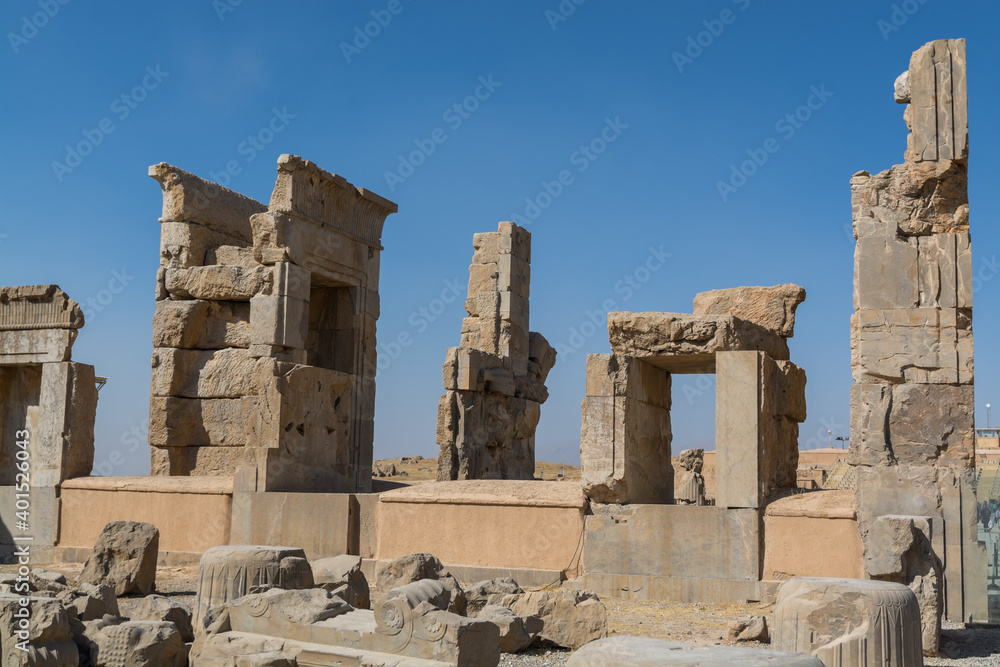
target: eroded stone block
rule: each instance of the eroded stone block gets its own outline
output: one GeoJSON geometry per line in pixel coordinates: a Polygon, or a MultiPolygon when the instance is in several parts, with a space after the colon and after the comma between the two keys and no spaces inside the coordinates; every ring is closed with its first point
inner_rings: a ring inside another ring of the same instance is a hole
{"type": "Polygon", "coordinates": [[[698,293],[694,300],[693,315],[731,315],[754,323],[776,332],[786,338],[794,336],[795,310],[806,298],[805,290],[801,286],[788,284],[769,287],[741,287],[698,293]]]}
{"type": "Polygon", "coordinates": [[[149,443],[154,446],[193,447],[210,446],[233,447],[242,446],[247,443],[247,420],[249,416],[246,411],[251,403],[244,398],[203,399],[153,396],[150,404],[149,443]]]}
{"type": "Polygon", "coordinates": [[[250,304],[242,302],[192,300],[178,301],[164,300],[157,302],[153,323],[153,346],[157,348],[169,347],[201,350],[250,347],[250,304]]]}
{"type": "Polygon", "coordinates": [[[151,392],[154,397],[173,396],[191,398],[238,398],[255,393],[252,381],[256,360],[249,355],[247,350],[232,348],[217,350],[189,350],[170,348],[156,348],[151,361],[153,370],[151,392]]]}
{"type": "Polygon", "coordinates": [[[231,301],[248,301],[254,296],[269,288],[272,278],[272,272],[266,267],[260,266],[253,268],[224,265],[200,266],[183,269],[166,269],[165,284],[170,297],[176,299],[197,299],[231,301]]]}
{"type": "Polygon", "coordinates": [[[149,176],[159,182],[163,193],[163,209],[160,222],[193,222],[248,243],[252,242],[250,216],[268,210],[265,205],[219,185],[166,163],[160,163],[149,168],[149,176]]]}

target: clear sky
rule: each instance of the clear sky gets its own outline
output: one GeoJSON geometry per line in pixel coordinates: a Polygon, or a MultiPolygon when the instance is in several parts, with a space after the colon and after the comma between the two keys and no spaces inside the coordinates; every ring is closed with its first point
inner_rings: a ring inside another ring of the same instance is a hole
{"type": "MultiPolygon", "coordinates": [[[[907,133],[891,86],[914,50],[931,39],[965,37],[968,41],[971,214],[974,256],[977,423],[985,427],[985,402],[999,403],[1000,243],[1000,131],[1000,5],[992,2],[781,2],[714,0],[707,2],[510,1],[501,3],[374,0],[355,2],[228,0],[164,3],[9,0],[0,8],[2,82],[0,284],[57,283],[86,308],[87,320],[73,355],[111,379],[100,395],[96,432],[97,472],[124,475],[149,471],[145,442],[161,193],[146,168],[163,160],[267,202],[279,153],[294,153],[400,204],[383,231],[375,458],[436,453],[435,426],[445,349],[459,342],[464,295],[473,233],[494,230],[499,220],[528,219],[532,238],[531,326],[560,349],[537,434],[539,460],[577,461],[586,353],[610,352],[602,309],[689,312],[699,291],[743,285],[803,284],[809,296],[799,310],[791,358],[808,372],[808,420],[801,428],[800,447],[813,448],[848,435],[853,252],[849,177],[860,169],[876,172],[901,162],[907,133]],[[757,154],[770,138],[778,148],[739,187],[719,192],[734,166],[757,154]],[[805,121],[785,118],[811,102],[805,121]]],[[[674,383],[674,449],[714,442],[714,386],[708,377],[677,376],[674,383]]]]}

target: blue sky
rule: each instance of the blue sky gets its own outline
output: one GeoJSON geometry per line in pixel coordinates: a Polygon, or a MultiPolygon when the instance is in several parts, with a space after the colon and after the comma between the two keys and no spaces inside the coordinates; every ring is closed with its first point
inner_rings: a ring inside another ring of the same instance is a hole
{"type": "MultiPolygon", "coordinates": [[[[435,424],[445,349],[459,343],[462,301],[437,302],[456,282],[464,292],[474,232],[495,230],[497,221],[533,215],[531,326],[562,351],[548,382],[550,394],[536,435],[539,460],[577,460],[586,353],[610,352],[602,309],[690,312],[695,293],[715,288],[795,282],[808,289],[791,343],[792,359],[808,373],[809,420],[801,428],[800,447],[811,448],[848,434],[853,253],[849,177],[863,168],[875,173],[902,161],[906,132],[891,86],[915,49],[934,38],[968,38],[971,149],[970,190],[974,262],[981,279],[975,294],[977,422],[985,426],[985,403],[1000,400],[998,231],[1000,4],[984,2],[765,2],[758,0],[691,2],[518,1],[494,3],[396,1],[267,3],[260,0],[160,3],[9,0],[0,8],[4,159],[0,171],[5,216],[0,223],[0,284],[58,283],[88,310],[73,356],[111,379],[100,395],[96,437],[98,472],[122,475],[148,472],[148,448],[140,445],[148,413],[151,337],[161,195],[146,166],[165,161],[267,202],[279,153],[296,153],[400,204],[383,233],[375,456],[436,455],[435,424]],[[716,185],[772,138],[778,147],[746,182],[723,196],[716,185]],[[811,98],[815,108],[805,122],[782,121],[811,98]]],[[[713,442],[714,386],[708,378],[678,376],[674,383],[674,448],[713,442]]]]}

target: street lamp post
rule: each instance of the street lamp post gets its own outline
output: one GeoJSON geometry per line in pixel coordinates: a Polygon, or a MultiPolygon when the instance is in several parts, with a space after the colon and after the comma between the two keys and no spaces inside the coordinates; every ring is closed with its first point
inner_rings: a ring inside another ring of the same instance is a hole
{"type": "Polygon", "coordinates": [[[990,412],[991,404],[987,403],[986,405],[987,411],[987,428],[991,428],[991,423],[990,412]]]}

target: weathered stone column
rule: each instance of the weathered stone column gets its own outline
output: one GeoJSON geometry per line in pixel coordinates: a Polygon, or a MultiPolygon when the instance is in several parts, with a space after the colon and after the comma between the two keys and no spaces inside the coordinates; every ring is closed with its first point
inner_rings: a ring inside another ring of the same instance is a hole
{"type": "Polygon", "coordinates": [[[904,163],[874,176],[862,170],[851,178],[854,233],[856,240],[852,340],[851,443],[849,459],[858,472],[858,505],[869,576],[908,583],[920,601],[924,619],[924,651],[931,655],[937,652],[942,607],[950,621],[985,620],[985,559],[976,539],[974,480],[974,427],[972,325],[972,274],[967,195],[967,111],[965,41],[960,39],[931,41],[913,54],[908,71],[896,79],[896,102],[907,103],[904,119],[910,131],[904,163]],[[904,534],[875,528],[894,515],[904,534]]]}
{"type": "Polygon", "coordinates": [[[530,233],[512,222],[500,222],[497,232],[474,234],[474,252],[465,307],[468,315],[463,321],[460,347],[449,348],[442,371],[446,393],[439,402],[437,436],[439,446],[438,477],[440,481],[466,479],[533,479],[535,466],[534,437],[542,403],[549,397],[544,382],[555,362],[556,352],[542,335],[529,329],[530,233]]]}

